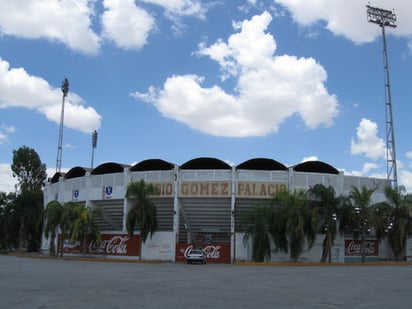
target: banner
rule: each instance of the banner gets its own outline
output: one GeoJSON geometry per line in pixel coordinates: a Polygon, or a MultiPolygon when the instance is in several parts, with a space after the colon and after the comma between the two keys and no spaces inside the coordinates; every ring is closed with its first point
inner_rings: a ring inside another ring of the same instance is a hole
{"type": "MultiPolygon", "coordinates": [[[[140,235],[135,235],[130,239],[127,234],[102,234],[100,244],[97,244],[96,242],[89,239],[86,240],[85,250],[85,254],[90,255],[90,254],[101,255],[129,256],[140,256],[139,247],[140,235]]],[[[73,254],[83,254],[83,245],[78,241],[73,243],[69,240],[65,240],[63,246],[63,252],[73,254]]]]}

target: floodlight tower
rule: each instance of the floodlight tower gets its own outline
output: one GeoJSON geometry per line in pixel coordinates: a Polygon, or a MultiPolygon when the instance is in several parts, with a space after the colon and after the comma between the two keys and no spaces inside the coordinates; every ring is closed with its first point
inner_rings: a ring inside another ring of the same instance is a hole
{"type": "Polygon", "coordinates": [[[64,111],[65,99],[67,96],[69,89],[69,83],[67,78],[66,77],[62,83],[61,89],[63,94],[62,101],[61,115],[60,122],[59,136],[58,145],[57,157],[56,164],[56,172],[60,173],[61,171],[62,151],[63,133],[64,119],[64,111]]]}
{"type": "Polygon", "coordinates": [[[92,149],[91,164],[91,168],[93,168],[94,162],[94,151],[97,146],[97,140],[98,134],[96,130],[94,130],[92,134],[92,149]]]}
{"type": "Polygon", "coordinates": [[[385,31],[385,27],[390,27],[394,28],[397,26],[396,21],[396,15],[391,11],[378,8],[367,5],[367,18],[368,22],[375,23],[382,29],[383,45],[384,72],[385,80],[384,79],[385,86],[385,105],[386,127],[386,146],[387,168],[387,179],[391,181],[394,188],[397,188],[397,168],[396,161],[395,140],[394,125],[393,121],[392,104],[389,69],[385,31]]]}

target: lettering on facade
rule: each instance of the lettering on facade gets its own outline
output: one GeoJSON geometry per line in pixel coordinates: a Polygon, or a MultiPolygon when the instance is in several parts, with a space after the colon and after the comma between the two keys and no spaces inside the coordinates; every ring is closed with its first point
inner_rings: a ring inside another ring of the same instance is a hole
{"type": "Polygon", "coordinates": [[[242,198],[271,198],[277,193],[281,191],[287,191],[287,184],[279,182],[278,183],[268,182],[239,182],[237,186],[237,191],[236,196],[242,198]]]}
{"type": "MultiPolygon", "coordinates": [[[[345,240],[345,256],[362,256],[362,241],[360,240],[345,240]]],[[[378,256],[379,254],[379,249],[377,240],[364,240],[363,245],[363,249],[366,257],[367,256],[378,256]]]]}
{"type": "Polygon", "coordinates": [[[88,249],[89,249],[89,253],[94,254],[120,255],[127,255],[128,252],[127,247],[127,242],[129,239],[127,235],[125,236],[116,235],[111,238],[102,240],[98,246],[95,241],[91,241],[89,244],[88,249]]]}
{"type": "Polygon", "coordinates": [[[153,197],[173,197],[174,195],[174,186],[172,182],[158,182],[154,183],[150,183],[155,187],[156,193],[153,197]]]}
{"type": "MultiPolygon", "coordinates": [[[[202,250],[205,255],[207,259],[219,259],[221,258],[221,254],[220,252],[221,246],[217,245],[208,245],[204,247],[203,248],[202,250]]],[[[194,246],[193,245],[189,245],[184,251],[184,256],[186,259],[188,254],[193,248],[194,250],[194,246]]]]}
{"type": "MultiPolygon", "coordinates": [[[[101,234],[101,240],[98,244],[96,241],[90,239],[86,239],[86,243],[85,246],[87,254],[99,255],[101,254],[105,255],[128,256],[139,256],[139,250],[138,245],[140,236],[134,234],[132,238],[130,238],[125,234],[101,234]]],[[[72,242],[69,240],[64,240],[64,252],[67,253],[78,254],[83,252],[83,243],[79,242],[72,242]]]]}
{"type": "Polygon", "coordinates": [[[179,196],[182,197],[230,197],[230,182],[209,181],[211,182],[182,182],[180,185],[180,189],[179,196]]]}

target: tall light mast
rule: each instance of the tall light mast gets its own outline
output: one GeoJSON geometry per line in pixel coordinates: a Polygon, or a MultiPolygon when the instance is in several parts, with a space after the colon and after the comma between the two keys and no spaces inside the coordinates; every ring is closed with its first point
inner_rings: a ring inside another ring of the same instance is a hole
{"type": "Polygon", "coordinates": [[[69,83],[67,78],[66,77],[62,83],[61,89],[63,94],[62,99],[62,104],[60,122],[59,136],[58,145],[57,155],[56,164],[56,173],[60,173],[61,171],[62,151],[63,135],[64,119],[64,113],[65,99],[67,96],[69,89],[69,83]]]}
{"type": "Polygon", "coordinates": [[[393,119],[392,106],[389,69],[388,56],[386,41],[385,27],[390,27],[394,28],[397,27],[396,20],[396,15],[391,11],[378,8],[367,5],[367,18],[368,22],[375,23],[382,29],[383,45],[384,72],[385,78],[384,82],[385,84],[385,105],[386,127],[386,146],[387,168],[387,179],[391,181],[393,187],[397,188],[397,172],[394,125],[393,119]]]}
{"type": "Polygon", "coordinates": [[[97,146],[97,140],[98,134],[96,130],[94,130],[92,134],[92,149],[91,164],[91,168],[93,168],[94,162],[94,151],[97,146]]]}

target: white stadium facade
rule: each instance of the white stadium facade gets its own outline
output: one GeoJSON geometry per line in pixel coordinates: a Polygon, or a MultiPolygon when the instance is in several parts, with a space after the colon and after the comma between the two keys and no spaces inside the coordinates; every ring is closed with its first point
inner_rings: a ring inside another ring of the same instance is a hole
{"type": "MultiPolygon", "coordinates": [[[[243,243],[242,216],[252,205],[270,205],[272,196],[280,189],[308,189],[317,184],[334,187],[337,196],[349,194],[353,186],[374,188],[373,203],[385,200],[384,188],[391,184],[387,179],[348,176],[327,163],[319,161],[309,161],[288,167],[275,160],[267,158],[256,158],[248,160],[236,166],[231,166],[221,160],[214,158],[202,157],[193,159],[180,166],[160,159],[148,159],[131,166],[112,162],[102,164],[94,168],[74,167],[66,173],[56,173],[45,186],[44,195],[45,205],[54,200],[64,203],[73,202],[92,207],[98,207],[101,211],[101,215],[94,218],[101,231],[102,241],[98,246],[92,242],[87,243],[87,254],[113,258],[184,262],[187,251],[194,246],[201,246],[206,254],[208,262],[229,263],[252,260],[251,243],[243,243]],[[126,214],[134,202],[125,198],[126,190],[129,183],[142,180],[159,188],[157,195],[151,198],[157,209],[158,228],[155,234],[139,247],[139,232],[137,229],[133,238],[128,238],[126,228],[126,214]]],[[[332,251],[332,262],[356,261],[360,259],[359,243],[349,235],[345,237],[338,236],[332,251]]],[[[366,239],[367,260],[385,260],[389,258],[386,242],[378,243],[372,236],[366,239]]],[[[317,262],[321,259],[323,235],[319,234],[312,249],[304,251],[298,261],[317,262]]],[[[79,244],[65,243],[64,251],[66,255],[81,255],[79,244]]],[[[272,251],[271,261],[289,261],[289,255],[272,251]]],[[[49,240],[43,237],[42,250],[46,254],[50,245],[49,240]]]]}

